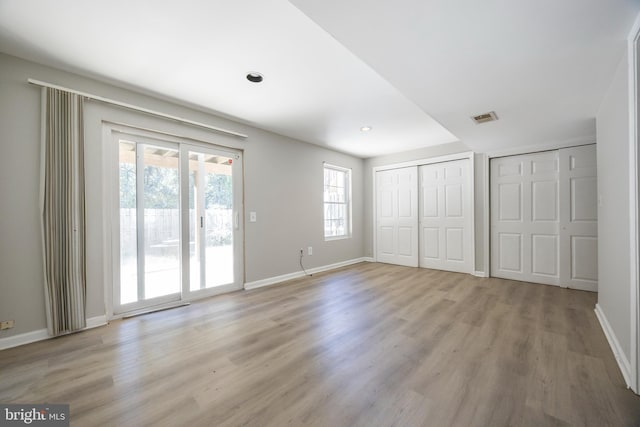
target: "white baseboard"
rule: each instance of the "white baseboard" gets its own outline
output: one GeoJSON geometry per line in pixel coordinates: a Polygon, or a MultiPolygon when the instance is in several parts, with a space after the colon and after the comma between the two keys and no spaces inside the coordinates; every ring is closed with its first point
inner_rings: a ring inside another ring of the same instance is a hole
{"type": "MultiPolygon", "coordinates": [[[[11,348],[39,341],[45,340],[50,338],[50,337],[46,328],[4,338],[0,338],[0,350],[11,348]]],[[[91,329],[97,327],[102,326],[107,324],[106,315],[89,318],[86,321],[86,326],[83,330],[91,329]]]]}
{"type": "Polygon", "coordinates": [[[366,262],[376,262],[374,258],[372,257],[363,257],[362,260],[366,262]]]}
{"type": "Polygon", "coordinates": [[[350,260],[340,262],[324,266],[313,268],[306,271],[310,274],[313,274],[331,270],[351,265],[363,262],[367,260],[363,257],[350,260]]]}
{"type": "MultiPolygon", "coordinates": [[[[292,273],[245,283],[244,289],[249,290],[271,285],[298,278],[305,276],[304,271],[298,271],[292,273]]],[[[308,275],[331,270],[346,266],[352,265],[358,263],[368,261],[368,258],[363,257],[332,264],[324,266],[307,269],[308,275]]]]}
{"type": "Polygon", "coordinates": [[[98,316],[86,319],[86,326],[84,330],[106,325],[108,323],[106,315],[100,315],[102,316],[98,316]]]}
{"type": "Polygon", "coordinates": [[[245,290],[249,290],[271,285],[298,278],[305,276],[303,271],[296,272],[287,274],[273,277],[245,283],[244,288],[245,290]]]}
{"type": "Polygon", "coordinates": [[[4,338],[0,338],[0,350],[2,350],[27,344],[43,340],[50,338],[49,337],[47,329],[41,329],[33,331],[12,336],[4,338]]]}
{"type": "Polygon", "coordinates": [[[482,271],[474,271],[472,274],[477,277],[484,278],[489,277],[487,273],[482,271]]]}
{"type": "Polygon", "coordinates": [[[614,355],[628,388],[631,384],[631,368],[630,363],[623,351],[606,317],[598,303],[595,307],[595,312],[606,337],[614,355]]]}

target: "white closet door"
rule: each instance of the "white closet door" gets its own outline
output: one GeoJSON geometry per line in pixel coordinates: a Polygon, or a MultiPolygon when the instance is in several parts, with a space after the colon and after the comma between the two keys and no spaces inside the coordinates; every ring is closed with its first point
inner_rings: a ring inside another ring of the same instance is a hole
{"type": "Polygon", "coordinates": [[[561,201],[560,240],[561,266],[561,283],[571,288],[593,291],[597,291],[597,193],[596,152],[595,145],[589,145],[560,150],[560,185],[561,201]]]}
{"type": "Polygon", "coordinates": [[[420,230],[420,267],[468,273],[472,273],[473,261],[471,211],[473,207],[471,195],[471,184],[469,159],[453,161],[420,166],[419,170],[420,194],[419,224],[420,230]]]}
{"type": "Polygon", "coordinates": [[[376,172],[376,211],[377,216],[376,233],[376,252],[377,261],[394,264],[418,267],[418,221],[417,166],[376,172]]]}
{"type": "Polygon", "coordinates": [[[491,159],[491,276],[554,285],[560,285],[559,192],[558,150],[540,153],[491,159]]]}

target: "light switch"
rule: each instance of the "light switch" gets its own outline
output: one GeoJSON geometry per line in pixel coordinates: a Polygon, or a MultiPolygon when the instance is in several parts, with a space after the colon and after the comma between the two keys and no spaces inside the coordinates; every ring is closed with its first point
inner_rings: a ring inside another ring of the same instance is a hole
{"type": "Polygon", "coordinates": [[[256,212],[250,212],[249,219],[250,222],[256,222],[257,220],[257,216],[256,212]]]}

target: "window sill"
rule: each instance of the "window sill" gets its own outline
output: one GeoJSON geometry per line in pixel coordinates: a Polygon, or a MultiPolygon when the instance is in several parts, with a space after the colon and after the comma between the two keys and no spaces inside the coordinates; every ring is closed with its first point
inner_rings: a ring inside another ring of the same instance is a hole
{"type": "Polygon", "coordinates": [[[324,240],[326,241],[343,240],[350,239],[351,237],[351,235],[345,235],[343,236],[339,236],[325,237],[324,240]]]}

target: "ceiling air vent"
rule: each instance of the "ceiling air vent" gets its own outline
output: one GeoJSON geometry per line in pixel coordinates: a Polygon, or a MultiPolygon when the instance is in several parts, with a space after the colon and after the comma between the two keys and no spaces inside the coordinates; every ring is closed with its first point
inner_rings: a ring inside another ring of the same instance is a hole
{"type": "Polygon", "coordinates": [[[498,118],[495,112],[493,111],[490,112],[478,115],[472,117],[472,119],[476,124],[480,124],[484,123],[498,120],[498,118]]]}

